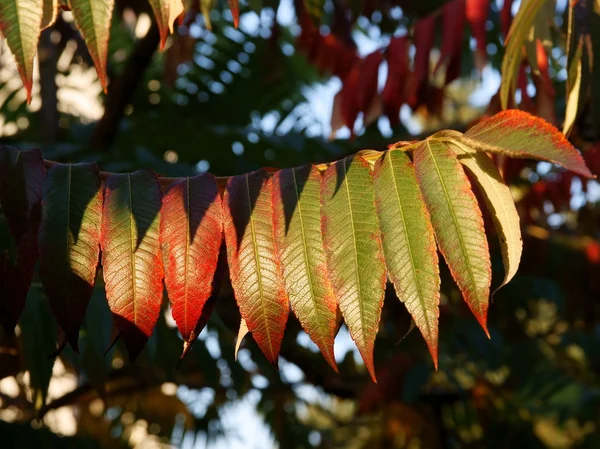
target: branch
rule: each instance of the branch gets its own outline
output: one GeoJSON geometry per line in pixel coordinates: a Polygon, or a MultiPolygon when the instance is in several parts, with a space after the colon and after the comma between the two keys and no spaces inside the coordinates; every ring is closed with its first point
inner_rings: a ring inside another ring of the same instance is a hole
{"type": "Polygon", "coordinates": [[[156,23],[152,22],[151,27],[143,38],[139,40],[131,53],[124,69],[120,76],[112,81],[109,86],[105,104],[104,114],[98,123],[91,139],[91,146],[96,149],[107,150],[113,142],[118,129],[118,125],[124,114],[126,107],[131,103],[135,90],[142,80],[145,72],[149,66],[159,43],[159,32],[156,23]]]}

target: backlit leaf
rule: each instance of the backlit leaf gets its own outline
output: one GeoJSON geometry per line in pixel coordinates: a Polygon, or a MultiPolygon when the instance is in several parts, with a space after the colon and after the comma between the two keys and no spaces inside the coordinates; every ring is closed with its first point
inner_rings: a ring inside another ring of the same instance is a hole
{"type": "Polygon", "coordinates": [[[386,281],[384,261],[376,209],[372,176],[367,162],[359,157],[343,159],[329,166],[325,172],[321,189],[321,211],[322,229],[330,278],[344,319],[371,376],[375,381],[375,371],[373,361],[373,353],[375,338],[377,334],[386,281]]]}
{"type": "Polygon", "coordinates": [[[505,271],[505,276],[500,288],[508,283],[516,274],[522,254],[522,242],[519,217],[509,188],[505,183],[490,157],[486,153],[476,151],[459,143],[449,142],[450,147],[457,153],[459,161],[468,169],[477,183],[482,193],[495,225],[500,241],[505,271]]]}
{"type": "Polygon", "coordinates": [[[546,2],[546,0],[523,0],[517,13],[515,16],[506,39],[506,48],[502,63],[502,83],[500,89],[500,97],[502,108],[505,109],[508,107],[509,99],[514,93],[518,72],[523,56],[523,47],[538,13],[542,7],[546,2]]]}
{"type": "Polygon", "coordinates": [[[165,283],[172,310],[172,314],[185,341],[194,340],[197,336],[194,330],[202,314],[205,305],[213,290],[213,282],[223,235],[223,217],[222,204],[215,178],[210,174],[206,173],[197,176],[180,180],[170,185],[164,196],[161,214],[161,244],[163,261],[165,269],[165,283]]]}
{"type": "Polygon", "coordinates": [[[234,23],[234,26],[237,30],[239,23],[240,12],[239,7],[239,1],[237,0],[229,0],[229,4],[230,10],[232,14],[234,23]]]}
{"type": "Polygon", "coordinates": [[[99,256],[100,246],[102,207],[102,192],[98,169],[95,164],[56,164],[48,171],[44,184],[42,207],[42,219],[39,232],[40,272],[43,286],[53,313],[68,342],[77,352],[79,331],[84,319],[86,309],[94,287],[99,256]]]}
{"type": "Polygon", "coordinates": [[[163,268],[160,253],[159,237],[161,198],[161,190],[157,179],[152,172],[140,170],[130,174],[113,174],[107,177],[102,220],[102,263],[107,299],[117,328],[126,345],[131,361],[137,357],[151,334],[160,312],[163,288],[162,284],[163,268]]]}
{"type": "Polygon", "coordinates": [[[281,170],[273,176],[273,197],[275,236],[281,262],[286,289],[292,308],[303,328],[317,345],[330,365],[337,370],[333,349],[336,326],[336,317],[337,303],[327,273],[327,264],[321,231],[320,198],[320,188],[322,176],[316,168],[308,165],[303,167],[281,170]]]}
{"type": "Polygon", "coordinates": [[[563,127],[563,132],[566,136],[569,134],[577,116],[579,103],[580,93],[583,71],[582,66],[583,38],[580,38],[575,51],[572,57],[569,61],[569,68],[567,82],[567,100],[565,112],[565,117],[563,127]]]}
{"type": "Polygon", "coordinates": [[[160,36],[160,49],[163,50],[169,33],[173,33],[173,26],[174,22],[183,11],[183,5],[182,0],[149,0],[150,4],[152,8],[158,25],[160,36]]]}
{"type": "Polygon", "coordinates": [[[396,150],[387,152],[375,165],[374,182],[377,208],[388,275],[395,287],[398,297],[405,305],[425,339],[427,343],[434,362],[437,368],[438,326],[440,290],[440,282],[436,244],[430,218],[417,182],[413,165],[405,153],[396,150]]]}
{"type": "Polygon", "coordinates": [[[552,162],[561,165],[570,170],[585,177],[593,177],[581,155],[555,127],[542,119],[525,112],[516,110],[508,110],[481,121],[466,132],[461,139],[470,147],[480,151],[499,153],[515,158],[530,158],[552,162]]]}
{"type": "Polygon", "coordinates": [[[288,298],[285,293],[279,260],[274,242],[272,195],[272,182],[264,169],[250,174],[231,177],[227,184],[223,200],[224,218],[224,227],[231,281],[241,314],[259,347],[272,364],[276,365],[280,347],[289,312],[288,298]]]}
{"type": "Polygon", "coordinates": [[[246,323],[244,319],[242,318],[240,322],[240,325],[236,341],[234,353],[234,359],[237,361],[239,349],[243,340],[249,331],[246,323]]]}
{"type": "Polygon", "coordinates": [[[107,65],[107,57],[109,37],[112,13],[114,5],[114,0],[70,0],[70,4],[74,19],[76,25],[84,39],[87,47],[93,60],[102,86],[106,93],[107,87],[106,71],[107,65]]]}
{"type": "Polygon", "coordinates": [[[491,268],[489,250],[480,209],[469,182],[455,154],[444,142],[426,140],[414,151],[414,161],[417,178],[426,204],[429,211],[439,248],[466,302],[487,334],[487,316],[491,275],[491,268]]]}
{"type": "Polygon", "coordinates": [[[27,93],[27,103],[31,102],[33,75],[33,63],[37,50],[37,46],[41,30],[43,11],[43,0],[2,0],[0,3],[0,33],[6,40],[8,46],[16,61],[19,72],[27,93]]]}

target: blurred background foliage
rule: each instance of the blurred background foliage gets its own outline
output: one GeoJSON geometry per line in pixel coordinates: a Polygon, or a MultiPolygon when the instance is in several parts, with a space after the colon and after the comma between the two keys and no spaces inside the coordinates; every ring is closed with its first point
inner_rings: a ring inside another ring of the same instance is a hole
{"type": "MultiPolygon", "coordinates": [[[[388,288],[375,353],[379,384],[372,384],[344,327],[335,342],[340,375],[329,367],[291,314],[282,349],[280,371],[273,370],[249,337],[234,362],[234,348],[240,317],[230,286],[226,281],[217,300],[216,312],[186,358],[178,365],[182,345],[165,300],[163,316],[138,362],[130,364],[120,343],[107,351],[112,320],[104,295],[101,275],[89,307],[78,356],[68,348],[54,358],[56,328],[38,279],[34,283],[16,335],[0,334],[0,445],[4,448],[224,447],[339,448],[503,448],[507,447],[600,448],[600,189],[595,181],[584,182],[546,164],[499,162],[511,186],[523,220],[524,256],[518,276],[492,298],[489,341],[465,306],[444,265],[442,269],[440,368],[435,372],[425,345],[392,288],[388,288]]],[[[68,162],[95,160],[104,171],[128,171],[147,166],[163,176],[184,176],[208,170],[217,175],[234,175],[262,167],[282,167],[332,160],[365,148],[385,149],[388,144],[445,128],[463,129],[487,111],[495,113],[503,50],[499,14],[502,2],[492,2],[487,27],[488,61],[482,71],[475,68],[473,39],[466,32],[460,78],[445,87],[441,108],[435,112],[402,106],[400,124],[392,129],[384,116],[350,139],[347,128],[332,134],[329,119],[339,80],[317,70],[296,47],[300,2],[268,0],[241,1],[241,27],[235,31],[226,2],[218,2],[210,13],[212,31],[208,31],[201,13],[192,15],[171,39],[166,52],[157,53],[158,33],[146,1],[118,0],[111,33],[108,70],[111,82],[107,96],[102,93],[95,70],[68,13],[42,34],[32,104],[26,106],[24,90],[6,47],[0,50],[0,142],[21,148],[42,147],[46,159],[68,162]]],[[[365,55],[443,5],[443,1],[383,0],[365,2],[325,0],[320,31],[334,34],[365,55]]],[[[557,3],[550,73],[556,94],[552,108],[559,120],[564,117],[566,66],[564,47],[565,1],[557,3]]],[[[595,129],[586,109],[577,120],[572,139],[588,156],[600,153],[595,129]]],[[[502,264],[496,236],[489,230],[496,283],[502,278],[502,264]]],[[[10,245],[4,217],[0,219],[0,243],[3,249],[10,245]]],[[[436,48],[443,37],[437,32],[436,48]]]]}

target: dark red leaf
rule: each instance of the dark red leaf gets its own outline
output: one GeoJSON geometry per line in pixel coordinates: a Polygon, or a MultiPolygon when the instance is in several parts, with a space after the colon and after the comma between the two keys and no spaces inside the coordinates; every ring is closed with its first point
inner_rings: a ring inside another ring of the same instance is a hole
{"type": "Polygon", "coordinates": [[[382,97],[384,111],[390,122],[392,128],[398,125],[399,121],[399,112],[401,105],[405,102],[404,90],[409,70],[408,47],[408,40],[405,36],[392,38],[386,52],[386,58],[388,66],[388,71],[386,83],[383,90],[382,97]]]}
{"type": "Polygon", "coordinates": [[[487,56],[486,25],[490,7],[490,0],[466,0],[466,16],[471,28],[472,34],[476,41],[476,64],[480,70],[486,62],[487,56]]]}
{"type": "Polygon", "coordinates": [[[111,174],[106,181],[105,198],[102,221],[102,263],[107,299],[120,336],[124,341],[132,361],[138,356],[151,334],[160,313],[163,289],[162,281],[163,275],[159,238],[161,199],[162,194],[158,180],[152,172],[145,170],[140,170],[130,174],[111,174]]]}
{"type": "Polygon", "coordinates": [[[165,283],[172,309],[172,314],[185,341],[194,340],[197,336],[194,330],[203,312],[205,305],[213,290],[212,285],[223,235],[223,217],[222,204],[216,181],[213,175],[207,173],[180,180],[170,185],[164,196],[161,212],[161,245],[163,261],[165,269],[165,283]]]}
{"type": "Polygon", "coordinates": [[[423,102],[425,91],[429,77],[430,55],[433,46],[435,34],[435,16],[431,15],[418,21],[415,26],[414,31],[414,44],[416,49],[414,63],[414,75],[413,84],[416,95],[416,103],[411,104],[411,108],[415,108],[423,102]]]}
{"type": "Polygon", "coordinates": [[[379,67],[383,59],[383,57],[380,51],[376,50],[368,55],[364,60],[360,73],[358,87],[358,111],[365,113],[369,109],[377,93],[379,67]]]}
{"type": "Polygon", "coordinates": [[[465,0],[454,0],[445,4],[442,10],[443,26],[442,45],[440,51],[440,58],[434,70],[435,74],[441,66],[446,65],[445,85],[449,83],[458,77],[460,73],[460,65],[462,52],[463,32],[465,25],[466,17],[465,0]]]}
{"type": "Polygon", "coordinates": [[[341,93],[341,113],[344,124],[350,129],[352,137],[354,135],[354,124],[360,111],[358,102],[359,82],[363,65],[363,61],[359,60],[348,74],[344,80],[341,93]]]}

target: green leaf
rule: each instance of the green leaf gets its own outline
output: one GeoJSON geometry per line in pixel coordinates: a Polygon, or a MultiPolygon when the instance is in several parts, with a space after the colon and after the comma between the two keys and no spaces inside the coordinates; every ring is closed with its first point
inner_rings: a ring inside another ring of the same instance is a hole
{"type": "Polygon", "coordinates": [[[399,299],[403,302],[426,341],[437,368],[440,283],[437,252],[433,228],[415,174],[414,167],[407,155],[400,151],[395,150],[385,152],[383,157],[376,162],[374,180],[376,202],[388,275],[395,287],[399,299]]]}
{"type": "Polygon", "coordinates": [[[264,169],[248,174],[231,177],[227,184],[223,200],[224,212],[224,227],[231,281],[241,315],[256,342],[271,364],[276,365],[279,351],[289,313],[288,297],[285,293],[279,260],[274,242],[272,195],[272,182],[264,169]]]}
{"type": "Polygon", "coordinates": [[[577,116],[583,72],[582,66],[583,40],[583,36],[580,36],[575,52],[572,58],[569,58],[569,66],[567,82],[567,100],[565,112],[565,117],[563,127],[563,132],[566,136],[569,134],[575,121],[577,116]]]}
{"type": "Polygon", "coordinates": [[[374,343],[378,329],[386,282],[385,266],[377,215],[372,177],[368,163],[361,157],[344,158],[329,166],[324,175],[321,188],[321,211],[322,229],[330,278],[344,319],[372,378],[376,380],[373,358],[374,343]]]}
{"type": "Polygon", "coordinates": [[[519,216],[517,211],[509,188],[505,183],[501,175],[491,159],[487,154],[472,149],[457,142],[449,142],[450,147],[457,153],[459,161],[469,170],[481,191],[496,228],[500,241],[505,271],[505,276],[503,281],[496,291],[510,281],[517,272],[522,253],[522,241],[519,216]]]}
{"type": "Polygon", "coordinates": [[[184,9],[182,0],[149,0],[151,6],[154,12],[158,26],[161,40],[160,49],[163,50],[169,33],[173,33],[173,24],[177,17],[182,13],[184,9]]]}
{"type": "Polygon", "coordinates": [[[515,158],[530,158],[552,162],[560,165],[582,176],[589,178],[594,177],[586,165],[580,153],[569,142],[562,133],[549,123],[540,118],[519,110],[507,110],[481,121],[466,132],[460,140],[470,147],[476,150],[503,154],[515,158]]]}
{"type": "Polygon", "coordinates": [[[273,176],[273,197],[275,236],[281,262],[286,289],[292,308],[303,328],[317,345],[330,365],[337,370],[334,354],[334,340],[336,328],[336,317],[337,303],[327,273],[327,264],[321,231],[320,210],[320,187],[322,177],[316,167],[308,165],[303,167],[281,170],[273,176]]]}
{"type": "Polygon", "coordinates": [[[55,358],[51,356],[56,348],[57,329],[47,301],[38,289],[33,289],[30,293],[20,321],[20,326],[22,333],[24,355],[26,364],[30,377],[30,386],[32,390],[32,401],[37,411],[45,404],[55,358]]]}
{"type": "Polygon", "coordinates": [[[430,214],[438,245],[454,278],[460,289],[466,302],[487,334],[487,315],[491,277],[491,268],[489,250],[480,209],[469,182],[456,156],[445,142],[425,140],[414,152],[414,161],[417,178],[430,214]]]}
{"type": "Polygon", "coordinates": [[[43,0],[2,0],[0,3],[0,32],[4,37],[9,48],[15,59],[19,72],[27,93],[27,103],[31,102],[33,76],[33,63],[37,50],[37,46],[41,29],[43,10],[43,0]]]}
{"type": "Polygon", "coordinates": [[[506,49],[501,68],[502,78],[502,82],[500,90],[500,97],[502,108],[507,109],[509,98],[514,92],[517,75],[523,56],[523,48],[536,17],[542,7],[549,0],[523,0],[519,9],[511,25],[506,41],[506,49]]]}
{"type": "Polygon", "coordinates": [[[39,232],[40,266],[41,279],[53,313],[66,338],[77,353],[78,350],[78,335],[85,316],[85,312],[94,287],[99,256],[101,233],[102,202],[103,198],[98,168],[93,162],[82,164],[56,164],[48,171],[45,179],[42,206],[42,219],[39,232]]]}
{"type": "Polygon", "coordinates": [[[70,0],[70,4],[74,20],[84,39],[97,71],[103,90],[107,92],[107,83],[106,74],[108,45],[114,0],[70,0]]]}

